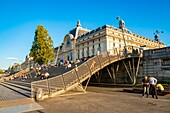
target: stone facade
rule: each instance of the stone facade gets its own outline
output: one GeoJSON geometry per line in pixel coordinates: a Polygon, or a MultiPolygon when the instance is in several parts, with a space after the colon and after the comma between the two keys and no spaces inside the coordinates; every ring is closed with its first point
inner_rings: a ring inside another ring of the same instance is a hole
{"type": "Polygon", "coordinates": [[[125,28],[123,30],[119,28],[115,28],[115,27],[109,25],[105,25],[93,30],[88,30],[81,27],[80,21],[78,21],[77,27],[70,31],[64,38],[62,45],[55,48],[56,58],[61,60],[66,60],[66,59],[75,61],[76,59],[80,59],[86,57],[90,57],[94,55],[101,53],[99,52],[110,51],[111,54],[117,54],[116,51],[111,51],[111,49],[116,48],[118,48],[119,51],[117,52],[121,52],[125,50],[126,48],[127,52],[131,52],[135,49],[139,50],[140,47],[144,46],[146,50],[147,49],[152,49],[165,47],[165,45],[161,42],[156,41],[148,38],[146,38],[137,34],[132,33],[131,31],[125,28]]]}
{"type": "Polygon", "coordinates": [[[26,57],[24,62],[20,64],[21,63],[15,63],[10,67],[9,67],[7,71],[11,74],[18,72],[22,70],[25,70],[26,68],[30,68],[34,66],[35,64],[33,60],[33,57],[26,56],[26,57]]]}
{"type": "Polygon", "coordinates": [[[165,82],[169,81],[170,82],[169,80],[170,76],[170,47],[166,47],[164,48],[149,50],[145,50],[143,54],[143,67],[142,65],[143,69],[142,70],[143,74],[140,75],[147,76],[154,76],[161,80],[164,80],[165,82]],[[169,79],[166,79],[167,78],[169,79]]]}
{"type": "Polygon", "coordinates": [[[21,71],[21,65],[19,63],[15,63],[10,67],[8,69],[9,74],[11,74],[21,71]]]}

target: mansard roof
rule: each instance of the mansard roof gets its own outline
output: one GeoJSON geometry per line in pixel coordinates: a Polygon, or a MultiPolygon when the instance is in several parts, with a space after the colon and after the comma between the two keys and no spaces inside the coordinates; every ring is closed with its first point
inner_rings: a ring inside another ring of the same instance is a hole
{"type": "MultiPolygon", "coordinates": [[[[98,27],[98,28],[83,34],[78,36],[77,38],[78,40],[84,38],[85,38],[85,36],[95,33],[99,31],[107,28],[122,32],[122,30],[118,28],[116,28],[112,26],[108,25],[103,25],[105,26],[98,27]]],[[[141,38],[152,41],[153,42],[165,45],[163,42],[159,42],[149,38],[147,38],[143,36],[141,36],[137,34],[131,32],[130,30],[126,29],[123,31],[127,34],[128,34],[141,38]]]]}
{"type": "Polygon", "coordinates": [[[80,21],[79,19],[76,27],[76,28],[73,29],[69,31],[69,34],[72,34],[77,40],[77,37],[82,35],[90,31],[91,30],[86,29],[81,27],[80,21]]]}
{"type": "Polygon", "coordinates": [[[105,26],[98,27],[98,28],[91,31],[85,33],[79,36],[78,37],[77,39],[85,38],[83,37],[96,32],[106,28],[108,25],[103,25],[105,26]]]}

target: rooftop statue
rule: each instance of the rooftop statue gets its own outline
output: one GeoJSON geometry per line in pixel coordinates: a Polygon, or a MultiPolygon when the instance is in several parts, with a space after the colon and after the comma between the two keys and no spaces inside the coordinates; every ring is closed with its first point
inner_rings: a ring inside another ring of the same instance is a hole
{"type": "Polygon", "coordinates": [[[125,22],[121,19],[120,19],[119,15],[116,19],[119,21],[119,28],[121,29],[125,28],[125,22]]]}
{"type": "Polygon", "coordinates": [[[81,27],[80,20],[78,20],[77,25],[77,27],[81,27]]]}
{"type": "Polygon", "coordinates": [[[155,34],[154,32],[154,35],[155,41],[162,42],[160,40],[159,33],[163,33],[163,31],[159,32],[157,29],[155,34]]]}

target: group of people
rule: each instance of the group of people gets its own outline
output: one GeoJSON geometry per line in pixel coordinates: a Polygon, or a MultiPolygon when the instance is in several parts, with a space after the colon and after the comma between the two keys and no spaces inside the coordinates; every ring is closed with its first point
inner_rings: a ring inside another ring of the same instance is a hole
{"type": "Polygon", "coordinates": [[[35,73],[36,73],[34,77],[36,78],[39,77],[40,79],[44,79],[49,77],[50,76],[48,72],[48,69],[52,66],[48,65],[41,65],[43,66],[38,66],[34,69],[35,73]]]}
{"type": "Polygon", "coordinates": [[[35,76],[35,78],[39,77],[41,80],[44,79],[48,78],[50,76],[48,72],[46,71],[42,72],[42,73],[39,71],[38,71],[35,76]]]}
{"type": "Polygon", "coordinates": [[[49,77],[49,73],[47,71],[45,72],[41,73],[43,74],[39,73],[40,75],[40,79],[45,79],[49,77]]]}
{"type": "Polygon", "coordinates": [[[32,75],[29,73],[22,73],[19,77],[21,81],[24,81],[28,79],[28,78],[32,78],[32,75]]]}
{"type": "Polygon", "coordinates": [[[142,81],[143,88],[143,92],[142,97],[144,97],[146,93],[148,99],[149,95],[149,92],[152,96],[152,98],[154,98],[158,99],[157,92],[157,90],[161,92],[164,91],[164,87],[159,83],[158,83],[156,78],[150,76],[150,77],[145,76],[145,77],[142,81]]]}
{"type": "Polygon", "coordinates": [[[60,62],[55,66],[65,66],[65,69],[71,68],[74,63],[76,65],[81,61],[78,59],[77,58],[75,62],[67,60],[66,59],[63,64],[63,59],[62,61],[61,59],[60,62]]]}
{"type": "Polygon", "coordinates": [[[84,57],[80,59],[76,59],[75,63],[73,60],[68,60],[68,59],[64,61],[63,59],[58,58],[58,60],[55,66],[65,66],[66,68],[67,69],[71,67],[72,67],[73,64],[75,64],[75,66],[77,61],[78,63],[82,61],[83,62],[84,62],[93,57],[95,56],[93,54],[92,56],[84,57]]]}

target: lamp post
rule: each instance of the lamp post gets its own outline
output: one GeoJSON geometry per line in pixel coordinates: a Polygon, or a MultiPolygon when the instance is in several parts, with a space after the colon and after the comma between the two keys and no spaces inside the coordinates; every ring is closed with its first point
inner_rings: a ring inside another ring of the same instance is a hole
{"type": "Polygon", "coordinates": [[[55,66],[58,62],[58,58],[60,49],[60,44],[57,45],[59,45],[57,51],[57,53],[55,61],[55,66]]]}
{"type": "Polygon", "coordinates": [[[125,28],[126,30],[125,23],[123,20],[121,20],[119,16],[116,18],[119,22],[119,29],[123,30],[122,31],[122,35],[124,42],[124,54],[127,55],[127,50],[126,41],[124,36],[125,28]]]}
{"type": "Polygon", "coordinates": [[[124,54],[127,55],[127,50],[126,41],[124,35],[124,28],[122,28],[122,34],[124,42],[124,54]]]}

